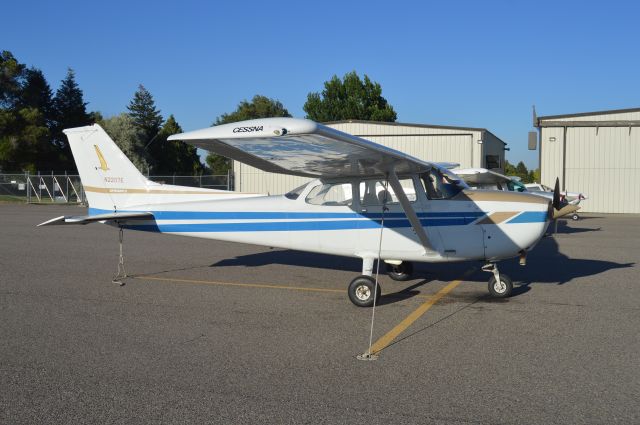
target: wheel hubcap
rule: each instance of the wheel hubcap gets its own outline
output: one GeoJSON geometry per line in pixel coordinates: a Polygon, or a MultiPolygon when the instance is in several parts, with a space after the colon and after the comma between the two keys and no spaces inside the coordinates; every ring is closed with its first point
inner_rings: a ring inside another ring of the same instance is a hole
{"type": "Polygon", "coordinates": [[[356,288],[355,293],[356,296],[359,300],[364,301],[368,300],[371,296],[371,291],[368,286],[364,285],[361,285],[356,288]]]}
{"type": "Polygon", "coordinates": [[[506,285],[504,282],[500,281],[496,281],[494,284],[494,290],[498,293],[504,293],[506,290],[506,285]]]}

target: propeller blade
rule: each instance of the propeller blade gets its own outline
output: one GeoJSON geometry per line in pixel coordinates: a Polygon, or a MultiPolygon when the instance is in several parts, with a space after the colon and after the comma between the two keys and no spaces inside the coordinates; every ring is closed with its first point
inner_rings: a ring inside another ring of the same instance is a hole
{"type": "Polygon", "coordinates": [[[553,200],[552,204],[555,210],[559,210],[560,208],[560,194],[559,183],[559,179],[557,176],[556,180],[553,195],[553,200]]]}

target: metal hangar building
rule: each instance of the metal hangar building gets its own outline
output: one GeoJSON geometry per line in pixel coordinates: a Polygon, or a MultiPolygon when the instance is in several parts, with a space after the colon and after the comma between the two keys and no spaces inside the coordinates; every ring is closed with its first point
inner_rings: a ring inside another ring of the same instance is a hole
{"type": "MultiPolygon", "coordinates": [[[[462,168],[480,167],[503,170],[504,164],[506,143],[486,129],[462,127],[386,122],[358,121],[344,121],[325,123],[329,127],[390,147],[426,161],[459,163],[462,168]]],[[[234,190],[253,193],[282,194],[308,181],[307,178],[265,172],[237,161],[233,161],[234,190]]]]}
{"type": "Polygon", "coordinates": [[[539,130],[539,152],[542,183],[553,188],[557,176],[562,190],[585,193],[589,198],[581,203],[582,211],[606,213],[640,213],[640,192],[636,185],[640,178],[640,117],[640,108],[635,108],[549,116],[534,117],[534,124],[539,130]]]}

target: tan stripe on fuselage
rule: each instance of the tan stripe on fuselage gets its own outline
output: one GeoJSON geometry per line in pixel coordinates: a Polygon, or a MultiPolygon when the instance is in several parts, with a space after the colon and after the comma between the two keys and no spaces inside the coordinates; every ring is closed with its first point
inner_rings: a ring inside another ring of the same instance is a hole
{"type": "Polygon", "coordinates": [[[475,224],[485,224],[483,225],[492,224],[497,224],[502,223],[518,214],[520,212],[518,211],[514,212],[495,212],[475,224]]]}
{"type": "MultiPolygon", "coordinates": [[[[195,194],[218,195],[241,195],[240,193],[231,191],[222,191],[218,192],[210,191],[184,190],[185,191],[173,190],[154,189],[122,188],[104,188],[89,186],[84,187],[85,192],[102,193],[109,193],[113,194],[122,193],[147,194],[188,194],[192,195],[195,194]]],[[[245,195],[250,193],[241,193],[245,195]]]]}

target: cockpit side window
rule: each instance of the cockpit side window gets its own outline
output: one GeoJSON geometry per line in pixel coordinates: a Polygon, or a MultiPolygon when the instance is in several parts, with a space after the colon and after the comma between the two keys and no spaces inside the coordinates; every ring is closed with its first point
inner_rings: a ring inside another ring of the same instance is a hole
{"type": "Polygon", "coordinates": [[[441,199],[448,199],[458,194],[463,188],[459,181],[455,180],[447,174],[436,168],[432,168],[431,170],[420,175],[420,179],[424,186],[428,198],[432,200],[441,199]]]}
{"type": "MultiPolygon", "coordinates": [[[[395,204],[399,203],[399,200],[390,184],[382,180],[376,179],[361,181],[359,186],[360,200],[360,204],[363,206],[373,206],[387,204],[395,204]]],[[[414,184],[411,178],[406,179],[399,179],[400,184],[404,190],[405,194],[410,202],[416,202],[416,192],[414,184]]]]}
{"type": "Polygon", "coordinates": [[[309,193],[306,198],[306,202],[311,205],[334,206],[348,206],[352,205],[353,198],[352,191],[352,187],[351,183],[326,183],[314,187],[309,193]]]}

